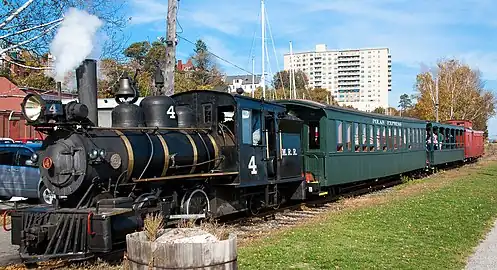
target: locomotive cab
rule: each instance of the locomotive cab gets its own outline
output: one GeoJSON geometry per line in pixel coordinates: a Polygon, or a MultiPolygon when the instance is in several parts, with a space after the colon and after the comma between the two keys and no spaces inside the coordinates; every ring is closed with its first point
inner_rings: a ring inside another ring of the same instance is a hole
{"type": "Polygon", "coordinates": [[[190,91],[171,96],[176,102],[176,108],[188,107],[190,111],[198,112],[190,126],[209,128],[216,132],[220,141],[220,153],[224,158],[220,170],[238,173],[228,182],[220,183],[213,200],[211,206],[217,207],[220,214],[245,210],[257,212],[262,208],[279,206],[283,201],[291,199],[304,199],[305,195],[302,195],[303,182],[301,160],[302,156],[301,151],[300,134],[302,126],[302,121],[295,117],[287,115],[284,106],[240,95],[214,91],[190,91]],[[246,194],[241,194],[232,201],[233,189],[247,190],[246,194]]]}

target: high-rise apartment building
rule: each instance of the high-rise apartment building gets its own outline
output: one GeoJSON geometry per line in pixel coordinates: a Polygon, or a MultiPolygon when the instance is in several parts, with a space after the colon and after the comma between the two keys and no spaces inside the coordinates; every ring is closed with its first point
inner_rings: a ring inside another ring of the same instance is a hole
{"type": "Polygon", "coordinates": [[[367,111],[372,111],[378,107],[382,107],[386,109],[388,106],[388,95],[391,90],[391,56],[388,48],[353,49],[341,50],[327,50],[326,45],[322,44],[317,44],[315,52],[303,52],[293,53],[293,57],[289,54],[284,54],[284,69],[289,71],[293,65],[293,70],[301,70],[308,76],[310,88],[324,88],[329,90],[337,101],[342,105],[350,105],[360,110],[367,111]]]}

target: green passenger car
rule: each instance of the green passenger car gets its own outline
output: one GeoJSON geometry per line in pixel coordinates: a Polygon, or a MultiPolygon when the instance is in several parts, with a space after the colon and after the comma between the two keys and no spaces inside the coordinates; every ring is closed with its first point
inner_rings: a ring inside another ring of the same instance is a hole
{"type": "Polygon", "coordinates": [[[313,174],[322,190],[326,187],[385,177],[425,168],[427,164],[426,139],[426,122],[417,119],[394,117],[384,115],[369,113],[327,105],[307,100],[282,100],[277,102],[287,105],[287,111],[305,121],[302,135],[304,170],[313,174]]]}
{"type": "Polygon", "coordinates": [[[464,134],[465,130],[464,127],[460,126],[441,124],[436,122],[428,122],[426,128],[427,135],[426,139],[427,145],[427,157],[431,166],[440,165],[457,161],[461,161],[465,159],[464,150],[464,134]]]}

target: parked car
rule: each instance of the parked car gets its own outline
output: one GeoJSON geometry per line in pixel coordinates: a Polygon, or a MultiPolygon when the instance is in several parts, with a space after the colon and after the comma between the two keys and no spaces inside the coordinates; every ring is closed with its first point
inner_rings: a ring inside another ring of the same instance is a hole
{"type": "Polygon", "coordinates": [[[0,138],[0,144],[7,144],[14,143],[14,140],[10,138],[0,138]]]}
{"type": "Polygon", "coordinates": [[[41,143],[24,144],[15,143],[11,144],[0,144],[0,200],[8,200],[14,197],[23,197],[29,200],[36,200],[44,204],[52,204],[54,197],[53,193],[44,185],[41,179],[39,168],[32,159],[34,153],[41,147],[41,143]]]}
{"type": "Polygon", "coordinates": [[[34,138],[18,138],[14,139],[14,142],[17,143],[42,143],[43,141],[42,139],[34,138]]]}

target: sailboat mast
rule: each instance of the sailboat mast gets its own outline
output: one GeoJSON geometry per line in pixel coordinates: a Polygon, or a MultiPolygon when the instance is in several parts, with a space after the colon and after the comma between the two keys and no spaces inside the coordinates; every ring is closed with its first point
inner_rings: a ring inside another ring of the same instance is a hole
{"type": "MultiPolygon", "coordinates": [[[[292,85],[292,76],[293,64],[292,47],[292,43],[290,40],[289,44],[290,48],[290,63],[289,80],[289,85],[290,99],[295,98],[297,98],[293,96],[292,85]]],[[[283,82],[282,83],[283,85],[283,82]]]]}
{"type": "Polygon", "coordinates": [[[262,72],[261,76],[262,88],[262,96],[264,100],[265,98],[265,92],[266,88],[265,81],[265,7],[264,0],[261,0],[261,21],[262,39],[261,37],[262,43],[261,49],[262,55],[262,72]]]}
{"type": "Polygon", "coordinates": [[[256,58],[252,57],[252,90],[251,97],[254,98],[255,90],[256,90],[255,87],[255,59],[256,58]]]}
{"type": "Polygon", "coordinates": [[[293,64],[293,48],[291,40],[290,42],[290,56],[292,60],[291,61],[291,71],[290,69],[291,76],[290,85],[292,85],[293,93],[294,98],[297,98],[297,94],[295,80],[295,76],[293,64]]]}

